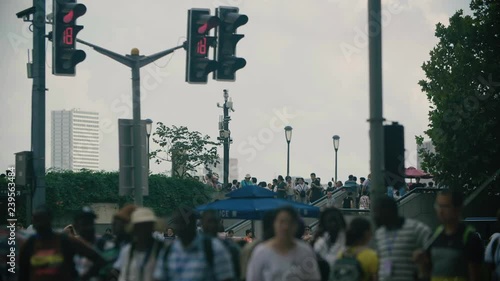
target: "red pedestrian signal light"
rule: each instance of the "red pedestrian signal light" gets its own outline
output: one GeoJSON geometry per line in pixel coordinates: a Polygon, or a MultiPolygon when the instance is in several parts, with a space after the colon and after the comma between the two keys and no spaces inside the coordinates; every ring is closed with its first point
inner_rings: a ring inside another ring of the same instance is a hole
{"type": "Polygon", "coordinates": [[[210,9],[190,9],[188,12],[187,48],[186,65],[186,83],[206,84],[208,80],[207,76],[211,72],[215,71],[217,68],[217,62],[208,58],[208,51],[210,47],[215,45],[215,37],[211,37],[210,34],[211,30],[218,26],[220,22],[219,18],[210,15],[210,9]]]}
{"type": "Polygon", "coordinates": [[[52,49],[53,63],[52,71],[54,75],[70,76],[75,76],[75,66],[86,58],[86,55],[84,51],[75,49],[76,38],[79,31],[83,29],[83,26],[77,25],[76,21],[78,18],[86,13],[86,6],[82,4],[76,3],[76,0],[53,0],[54,17],[52,37],[53,47],[52,49]]]}

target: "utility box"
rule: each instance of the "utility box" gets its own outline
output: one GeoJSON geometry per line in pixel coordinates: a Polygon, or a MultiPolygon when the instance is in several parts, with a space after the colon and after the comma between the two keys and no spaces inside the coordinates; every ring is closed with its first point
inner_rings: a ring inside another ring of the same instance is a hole
{"type": "Polygon", "coordinates": [[[390,125],[384,125],[384,146],[385,182],[386,186],[391,186],[398,189],[405,185],[405,155],[404,132],[404,127],[396,122],[394,122],[390,125]]]}
{"type": "Polygon", "coordinates": [[[33,175],[33,159],[31,151],[24,151],[22,152],[15,153],[15,184],[19,186],[26,186],[32,183],[33,175]]]}
{"type": "Polygon", "coordinates": [[[135,165],[133,149],[134,151],[134,145],[140,145],[141,150],[142,162],[142,166],[140,167],[142,175],[142,180],[141,187],[142,185],[143,196],[149,196],[148,181],[149,172],[148,139],[146,132],[146,121],[141,119],[141,136],[139,142],[135,144],[133,136],[133,120],[129,119],[119,119],[119,196],[125,196],[134,194],[134,173],[135,165]]]}

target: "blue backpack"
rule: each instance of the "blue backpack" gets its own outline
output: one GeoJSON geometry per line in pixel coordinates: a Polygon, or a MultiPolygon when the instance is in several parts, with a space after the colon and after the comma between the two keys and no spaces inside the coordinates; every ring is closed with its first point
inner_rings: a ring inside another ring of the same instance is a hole
{"type": "Polygon", "coordinates": [[[356,257],[357,253],[349,254],[344,252],[341,257],[341,258],[337,260],[331,270],[329,280],[332,281],[361,281],[364,275],[363,270],[360,263],[356,257]]]}

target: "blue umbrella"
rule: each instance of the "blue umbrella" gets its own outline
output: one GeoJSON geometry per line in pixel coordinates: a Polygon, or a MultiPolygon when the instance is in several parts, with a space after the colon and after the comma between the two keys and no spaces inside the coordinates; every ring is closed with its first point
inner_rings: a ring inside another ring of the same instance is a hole
{"type": "Polygon", "coordinates": [[[282,199],[268,198],[242,198],[238,199],[233,199],[221,200],[197,207],[196,210],[200,212],[208,210],[218,210],[221,218],[234,219],[239,219],[258,220],[262,219],[265,213],[276,209],[283,206],[291,206],[297,210],[302,217],[319,217],[320,209],[314,206],[282,199]]]}
{"type": "Polygon", "coordinates": [[[236,190],[230,192],[226,194],[226,197],[233,198],[272,198],[278,195],[274,192],[265,188],[255,185],[251,185],[253,186],[246,186],[236,190]]]}

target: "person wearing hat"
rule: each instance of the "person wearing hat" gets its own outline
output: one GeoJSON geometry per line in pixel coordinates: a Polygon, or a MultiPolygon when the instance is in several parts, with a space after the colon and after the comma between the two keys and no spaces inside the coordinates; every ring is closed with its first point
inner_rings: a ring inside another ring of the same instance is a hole
{"type": "Polygon", "coordinates": [[[250,174],[246,174],[245,179],[242,181],[240,186],[243,188],[244,187],[248,186],[252,186],[253,184],[251,180],[251,178],[252,178],[250,174]]]}
{"type": "Polygon", "coordinates": [[[119,281],[153,281],[153,273],[158,253],[162,247],[162,243],[154,239],[152,235],[158,222],[158,219],[155,215],[152,209],[140,207],[135,210],[132,214],[130,223],[128,229],[132,235],[132,242],[123,247],[120,256],[121,263],[120,268],[114,268],[120,271],[119,281]]]}

